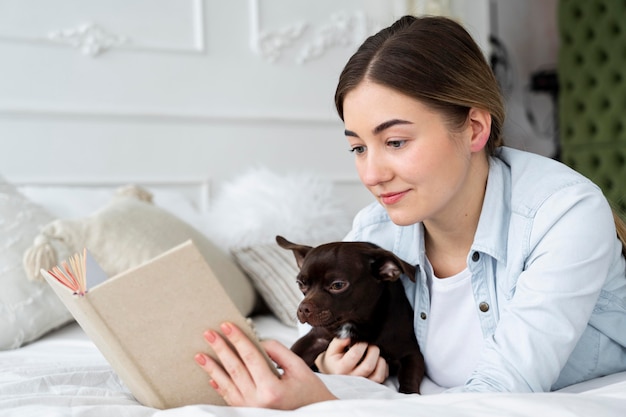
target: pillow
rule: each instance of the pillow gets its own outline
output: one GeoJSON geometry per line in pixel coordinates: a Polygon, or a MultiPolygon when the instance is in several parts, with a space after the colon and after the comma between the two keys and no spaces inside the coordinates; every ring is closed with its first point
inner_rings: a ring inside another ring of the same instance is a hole
{"type": "Polygon", "coordinates": [[[342,196],[335,193],[332,183],[313,174],[304,173],[280,175],[263,168],[253,169],[222,185],[209,211],[207,225],[210,235],[226,249],[250,246],[258,244],[275,244],[275,235],[282,235],[289,240],[307,242],[312,245],[342,239],[350,229],[351,219],[342,206],[342,196]]]}
{"type": "Polygon", "coordinates": [[[284,249],[275,244],[262,244],[246,247],[233,249],[232,253],[234,258],[250,278],[268,307],[280,321],[289,326],[295,327],[297,323],[296,310],[303,296],[296,283],[296,277],[299,271],[292,251],[284,249]]]}
{"type": "MultiPolygon", "coordinates": [[[[46,185],[24,185],[15,187],[18,191],[32,201],[42,206],[57,218],[75,218],[84,217],[98,210],[110,202],[111,196],[119,187],[106,185],[98,186],[74,186],[46,185]]],[[[152,187],[147,188],[152,196],[152,200],[156,206],[168,211],[177,217],[201,231],[205,228],[205,219],[196,204],[180,190],[172,190],[152,187]]]]}
{"type": "Polygon", "coordinates": [[[234,262],[230,256],[218,247],[203,234],[177,217],[151,203],[152,194],[141,188],[131,185],[119,189],[114,199],[103,208],[84,218],[56,220],[45,226],[35,240],[35,244],[24,253],[24,266],[29,276],[34,279],[42,279],[39,272],[40,268],[49,269],[64,259],[55,254],[54,247],[64,244],[71,253],[78,252],[85,246],[108,275],[112,276],[138,265],[189,239],[194,242],[220,280],[235,304],[244,315],[250,314],[255,303],[256,293],[250,281],[234,262]]]}
{"type": "Polygon", "coordinates": [[[209,212],[208,230],[212,236],[218,236],[221,244],[232,253],[235,260],[247,274],[269,309],[284,323],[290,326],[296,326],[296,310],[302,295],[296,283],[297,268],[293,253],[278,246],[275,240],[276,235],[283,235],[290,241],[303,242],[313,246],[330,241],[341,240],[350,229],[351,219],[342,206],[342,197],[336,194],[331,182],[313,174],[305,173],[280,175],[264,168],[256,168],[244,173],[221,187],[209,212]]]}
{"type": "MultiPolygon", "coordinates": [[[[53,220],[53,216],[42,207],[33,203],[0,177],[0,285],[2,289],[0,293],[0,350],[17,348],[28,342],[38,339],[45,333],[66,323],[71,320],[71,315],[52,290],[45,282],[28,280],[22,265],[22,257],[25,251],[31,244],[42,226],[53,220]]],[[[65,258],[70,254],[62,246],[54,249],[65,258]]]]}

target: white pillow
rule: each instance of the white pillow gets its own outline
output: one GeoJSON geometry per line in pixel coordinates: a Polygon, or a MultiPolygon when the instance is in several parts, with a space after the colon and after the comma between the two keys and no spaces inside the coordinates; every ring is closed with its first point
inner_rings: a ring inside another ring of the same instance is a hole
{"type": "Polygon", "coordinates": [[[341,240],[350,229],[351,219],[343,207],[342,196],[337,194],[331,182],[313,174],[307,173],[296,173],[281,175],[264,168],[257,168],[244,173],[221,187],[208,216],[208,227],[210,235],[226,249],[230,250],[237,263],[247,274],[270,310],[286,325],[295,326],[297,321],[295,312],[302,296],[295,280],[298,272],[293,253],[278,246],[275,240],[276,235],[282,235],[292,241],[301,241],[313,246],[331,241],[341,240]]]}
{"type": "Polygon", "coordinates": [[[165,210],[152,204],[152,194],[146,190],[135,186],[127,186],[119,189],[115,198],[107,205],[89,216],[77,219],[59,219],[47,224],[36,238],[34,244],[24,253],[24,265],[29,276],[34,279],[41,279],[39,272],[40,268],[49,269],[64,259],[54,253],[53,248],[65,244],[71,253],[77,252],[86,247],[108,276],[113,276],[153,258],[181,243],[191,239],[202,253],[232,299],[244,316],[251,313],[255,303],[256,293],[249,279],[237,266],[230,256],[218,247],[203,234],[187,223],[165,210]]]}
{"type": "MultiPolygon", "coordinates": [[[[33,185],[15,187],[19,192],[35,203],[42,206],[57,218],[79,218],[87,216],[103,207],[111,201],[111,197],[118,187],[112,186],[93,187],[77,186],[33,185]]],[[[198,208],[182,191],[145,187],[152,194],[155,205],[168,211],[201,231],[205,228],[205,220],[198,208]]]]}
{"type": "MultiPolygon", "coordinates": [[[[71,319],[71,315],[45,282],[28,280],[22,265],[22,257],[26,249],[31,246],[35,237],[42,226],[53,220],[53,216],[40,206],[33,203],[0,177],[0,288],[0,350],[17,348],[28,342],[35,340],[47,332],[66,323],[71,319]]],[[[55,248],[61,257],[66,257],[70,254],[61,247],[55,248]]]]}
{"type": "Polygon", "coordinates": [[[313,174],[305,173],[297,173],[281,175],[264,168],[257,168],[244,173],[233,180],[222,185],[208,214],[208,231],[222,247],[228,250],[239,247],[245,247],[260,244],[275,244],[275,235],[282,235],[289,240],[309,242],[313,245],[342,239],[350,229],[351,223],[350,217],[343,207],[342,196],[337,194],[331,182],[313,174]]]}

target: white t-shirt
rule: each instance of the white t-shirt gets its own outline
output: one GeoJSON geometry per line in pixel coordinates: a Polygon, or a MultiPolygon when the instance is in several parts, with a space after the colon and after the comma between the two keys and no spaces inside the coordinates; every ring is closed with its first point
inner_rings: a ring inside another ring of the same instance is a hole
{"type": "Polygon", "coordinates": [[[472,275],[468,268],[451,277],[445,278],[437,278],[432,271],[432,267],[428,266],[431,270],[428,282],[430,290],[431,306],[429,316],[429,322],[425,346],[421,347],[425,360],[427,376],[437,385],[448,388],[464,385],[478,361],[483,344],[483,337],[478,315],[478,309],[472,293],[471,281],[472,275]]]}

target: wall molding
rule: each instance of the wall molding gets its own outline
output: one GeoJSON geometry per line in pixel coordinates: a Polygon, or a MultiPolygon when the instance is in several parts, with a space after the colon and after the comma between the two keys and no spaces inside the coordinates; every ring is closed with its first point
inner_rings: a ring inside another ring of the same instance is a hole
{"type": "Polygon", "coordinates": [[[84,56],[94,58],[110,51],[123,51],[157,53],[180,53],[203,54],[207,52],[205,42],[206,32],[204,12],[206,0],[189,0],[193,11],[191,23],[193,30],[193,39],[190,39],[189,46],[174,47],[153,43],[148,40],[135,38],[129,35],[114,33],[104,26],[94,21],[87,21],[79,22],[74,26],[63,28],[51,28],[47,33],[28,36],[20,35],[0,34],[0,42],[27,43],[38,45],[74,48],[84,56]]]}
{"type": "Polygon", "coordinates": [[[275,122],[284,123],[311,124],[335,124],[341,122],[334,114],[324,115],[316,115],[309,112],[296,113],[276,112],[251,112],[247,113],[241,112],[234,114],[211,112],[179,112],[163,110],[122,110],[110,108],[87,110],[83,108],[69,108],[61,109],[26,107],[0,107],[0,120],[9,118],[14,119],[20,118],[29,119],[73,119],[115,121],[186,123],[271,123],[275,122]]]}
{"type": "Polygon", "coordinates": [[[310,61],[320,58],[329,50],[338,47],[354,47],[360,44],[368,34],[372,33],[382,26],[374,23],[368,17],[364,11],[360,10],[350,12],[338,11],[331,13],[323,23],[317,25],[305,20],[300,20],[285,24],[279,29],[265,29],[261,21],[261,0],[249,0],[249,12],[250,44],[251,50],[263,60],[274,63],[278,61],[289,50],[296,50],[295,57],[289,58],[298,64],[305,64],[310,61]]]}
{"type": "Polygon", "coordinates": [[[67,45],[79,50],[85,56],[95,57],[111,49],[118,48],[123,45],[132,43],[132,40],[127,36],[110,33],[107,29],[95,23],[89,22],[78,25],[77,27],[51,31],[47,35],[47,39],[55,43],[67,45]]]}

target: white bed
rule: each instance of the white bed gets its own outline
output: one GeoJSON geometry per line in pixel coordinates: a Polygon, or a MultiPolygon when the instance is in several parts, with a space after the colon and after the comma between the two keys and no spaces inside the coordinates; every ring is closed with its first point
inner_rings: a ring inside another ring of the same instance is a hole
{"type": "MultiPolygon", "coordinates": [[[[398,416],[402,415],[421,416],[582,416],[623,417],[626,410],[626,373],[617,374],[570,387],[560,392],[536,394],[441,394],[404,396],[385,386],[372,383],[360,378],[342,377],[324,377],[325,381],[342,400],[313,405],[289,412],[247,408],[233,408],[205,405],[196,405],[162,411],[142,406],[136,402],[95,347],[89,340],[77,324],[73,323],[31,344],[16,350],[0,353],[0,415],[24,416],[122,416],[136,417],[169,415],[182,416],[250,417],[284,415],[303,416],[398,416]]],[[[260,336],[276,338],[288,344],[296,336],[294,329],[280,324],[273,316],[256,316],[255,323],[260,336]]]]}
{"type": "MultiPolygon", "coordinates": [[[[342,401],[321,403],[286,412],[273,410],[196,405],[167,410],[160,410],[144,407],[136,401],[100,353],[74,321],[16,348],[0,351],[0,416],[68,416],[81,417],[106,415],[136,417],[169,415],[182,416],[253,417],[283,415],[304,416],[340,416],[351,415],[369,417],[385,415],[438,416],[620,416],[626,415],[626,373],[612,375],[569,387],[559,392],[534,394],[440,394],[438,388],[428,381],[423,384],[424,395],[403,395],[396,392],[392,381],[385,385],[376,384],[361,378],[337,376],[320,376],[342,401]]],[[[81,217],[102,206],[111,196],[112,184],[97,187],[39,186],[24,184],[19,188],[28,199],[44,206],[56,217],[81,217]]],[[[202,216],[206,216],[207,181],[200,181],[195,184],[148,184],[156,204],[207,234],[220,232],[207,226],[202,216]]],[[[266,313],[251,315],[260,338],[274,338],[289,346],[297,337],[297,328],[285,324],[276,314],[266,313]]],[[[265,243],[262,231],[252,231],[244,239],[255,239],[265,243]]],[[[341,234],[344,223],[332,224],[333,233],[341,234]]],[[[333,235],[317,230],[317,240],[333,235]]],[[[219,200],[210,214],[215,215],[220,209],[219,200]]],[[[330,210],[325,214],[335,218],[337,213],[330,210]]],[[[294,235],[300,235],[307,230],[293,230],[294,235]]],[[[226,248],[233,243],[220,239],[226,248]]],[[[248,198],[258,198],[246,192],[248,198]]],[[[292,204],[302,204],[297,198],[292,204]]],[[[239,194],[233,191],[230,198],[239,194]]]]}

